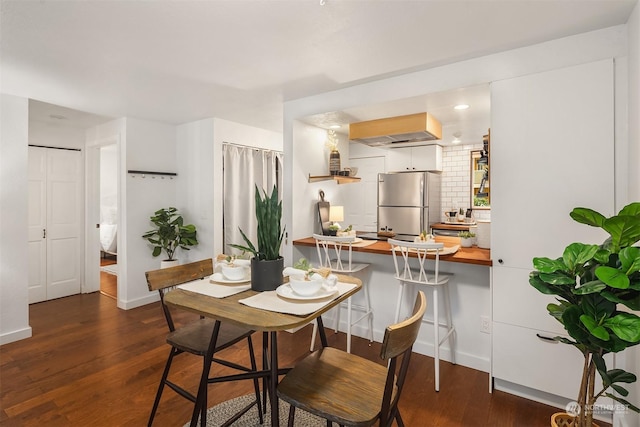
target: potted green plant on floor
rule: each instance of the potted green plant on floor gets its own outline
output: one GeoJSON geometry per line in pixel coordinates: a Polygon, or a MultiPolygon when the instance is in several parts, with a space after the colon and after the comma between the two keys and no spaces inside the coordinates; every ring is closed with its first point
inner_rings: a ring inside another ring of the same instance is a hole
{"type": "Polygon", "coordinates": [[[535,269],[530,275],[530,284],[544,294],[555,295],[558,302],[547,304],[548,313],[563,325],[570,338],[554,337],[557,341],[574,346],[583,356],[583,373],[578,395],[576,413],[577,417],[572,425],[583,427],[592,426],[595,406],[598,397],[607,396],[624,405],[630,410],[640,412],[639,408],[624,399],[629,393],[622,385],[636,382],[636,375],[620,369],[608,369],[604,358],[606,354],[619,352],[640,343],[640,318],[633,311],[640,311],[640,248],[634,246],[640,239],[640,203],[632,203],[621,210],[617,215],[607,218],[597,212],[587,208],[574,208],[570,215],[577,222],[602,229],[610,235],[601,245],[580,243],[573,243],[566,247],[561,258],[533,258],[533,264],[535,269]],[[602,389],[596,382],[596,370],[602,379],[602,389]]]}
{"type": "Polygon", "coordinates": [[[141,235],[153,245],[152,256],[157,257],[164,251],[167,258],[163,260],[161,265],[163,268],[177,264],[178,262],[174,257],[177,249],[190,250],[189,246],[193,246],[198,244],[195,225],[191,224],[184,224],[184,220],[182,216],[175,207],[158,209],[150,218],[150,221],[157,227],[141,235]]]}
{"type": "Polygon", "coordinates": [[[252,289],[259,291],[273,290],[282,284],[282,273],[284,266],[284,260],[280,255],[280,249],[284,234],[284,229],[281,225],[282,209],[282,202],[278,200],[278,192],[275,184],[270,196],[263,190],[261,194],[256,184],[255,189],[255,211],[257,222],[257,248],[240,228],[240,232],[246,245],[231,244],[230,246],[245,252],[249,252],[253,254],[251,261],[251,277],[252,289]]]}

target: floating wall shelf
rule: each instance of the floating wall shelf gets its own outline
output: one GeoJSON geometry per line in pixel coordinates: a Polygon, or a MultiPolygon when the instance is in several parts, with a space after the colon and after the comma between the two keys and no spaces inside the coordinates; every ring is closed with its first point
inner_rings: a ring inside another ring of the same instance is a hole
{"type": "Polygon", "coordinates": [[[337,184],[343,184],[359,182],[362,179],[359,177],[355,177],[335,175],[313,176],[309,175],[308,180],[309,183],[329,180],[333,180],[337,182],[337,184]]]}

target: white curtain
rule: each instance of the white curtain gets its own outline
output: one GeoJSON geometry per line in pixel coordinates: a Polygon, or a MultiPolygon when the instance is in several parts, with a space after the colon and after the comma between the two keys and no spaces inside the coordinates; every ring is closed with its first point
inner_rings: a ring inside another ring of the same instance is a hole
{"type": "Polygon", "coordinates": [[[223,148],[223,202],[224,246],[226,254],[239,253],[238,250],[230,248],[227,244],[239,244],[246,245],[238,228],[241,228],[253,244],[257,246],[257,222],[255,214],[255,185],[262,192],[263,188],[269,195],[274,185],[278,187],[280,201],[282,198],[282,153],[269,150],[265,150],[224,143],[223,148]]]}

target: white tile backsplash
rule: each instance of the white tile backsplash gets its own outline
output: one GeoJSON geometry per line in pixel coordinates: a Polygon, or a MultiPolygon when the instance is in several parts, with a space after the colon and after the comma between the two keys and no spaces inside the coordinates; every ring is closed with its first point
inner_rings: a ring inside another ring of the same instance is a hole
{"type": "MultiPolygon", "coordinates": [[[[483,147],[482,143],[471,145],[463,145],[447,146],[443,147],[443,154],[442,165],[443,163],[441,198],[441,206],[443,211],[453,208],[458,210],[461,208],[466,211],[471,205],[470,188],[470,170],[471,164],[470,155],[470,151],[475,150],[481,150],[483,147]]],[[[474,210],[474,217],[478,220],[490,220],[490,210],[474,210]]],[[[442,211],[440,221],[445,221],[445,219],[442,211]]]]}

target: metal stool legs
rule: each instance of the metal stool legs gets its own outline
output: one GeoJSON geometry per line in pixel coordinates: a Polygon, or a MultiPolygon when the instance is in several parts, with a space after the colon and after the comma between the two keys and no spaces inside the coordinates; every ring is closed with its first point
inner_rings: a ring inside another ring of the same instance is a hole
{"type": "MultiPolygon", "coordinates": [[[[435,391],[439,391],[440,383],[439,379],[440,367],[440,346],[447,340],[449,340],[451,352],[451,363],[455,364],[455,351],[454,346],[455,342],[454,335],[455,328],[452,323],[450,299],[448,285],[444,284],[445,285],[431,286],[432,290],[433,322],[434,344],[435,391]],[[444,296],[446,323],[442,325],[439,320],[439,305],[438,288],[443,286],[444,296]],[[440,339],[440,326],[447,328],[444,336],[440,339]]],[[[395,322],[397,323],[400,318],[400,313],[404,291],[405,283],[401,282],[396,307],[395,322]]]]}
{"type": "MultiPolygon", "coordinates": [[[[348,298],[347,303],[347,332],[346,330],[347,338],[347,352],[351,354],[351,337],[352,335],[351,330],[352,326],[367,318],[368,318],[368,322],[369,340],[371,344],[373,341],[373,316],[368,287],[365,283],[363,287],[365,300],[364,314],[354,321],[352,321],[352,311],[353,307],[351,298],[348,298]]],[[[310,347],[310,351],[313,351],[315,347],[315,340],[318,329],[317,323],[314,323],[310,347]]],[[[336,319],[334,325],[334,329],[337,334],[338,330],[340,320],[341,306],[337,306],[336,319]]]]}

